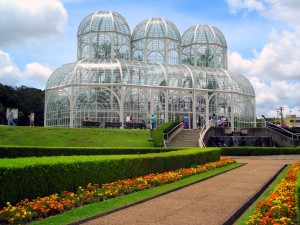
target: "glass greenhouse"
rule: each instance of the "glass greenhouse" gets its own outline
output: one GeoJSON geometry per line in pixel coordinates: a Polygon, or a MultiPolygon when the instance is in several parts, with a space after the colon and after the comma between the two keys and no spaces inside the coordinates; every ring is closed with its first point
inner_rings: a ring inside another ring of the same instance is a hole
{"type": "Polygon", "coordinates": [[[164,19],[149,19],[138,24],[131,35],[129,27],[125,19],[118,13],[107,11],[99,11],[84,18],[78,29],[78,61],[64,65],[55,70],[48,80],[45,92],[45,126],[82,127],[83,121],[88,118],[98,122],[100,127],[104,127],[106,122],[121,122],[123,127],[127,115],[132,116],[134,122],[138,122],[142,119],[149,125],[151,115],[155,115],[158,125],[186,116],[190,119],[189,128],[193,129],[197,127],[196,121],[200,118],[201,127],[210,120],[212,114],[225,118],[229,121],[232,127],[255,127],[255,94],[251,83],[242,75],[227,71],[227,45],[224,36],[218,29],[205,25],[199,25],[189,28],[182,37],[174,24],[164,19]]]}

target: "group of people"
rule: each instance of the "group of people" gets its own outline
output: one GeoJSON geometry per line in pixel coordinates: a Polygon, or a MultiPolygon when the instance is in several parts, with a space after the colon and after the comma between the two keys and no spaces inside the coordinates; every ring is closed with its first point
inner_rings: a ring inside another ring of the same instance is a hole
{"type": "Polygon", "coordinates": [[[228,127],[229,125],[229,124],[227,120],[224,116],[217,118],[216,114],[212,114],[210,121],[210,125],[212,126],[223,127],[228,127]]]}
{"type": "Polygon", "coordinates": [[[180,122],[180,127],[186,129],[190,128],[189,127],[189,119],[188,115],[186,115],[183,117],[183,121],[180,122]]]}
{"type": "MultiPolygon", "coordinates": [[[[155,129],[156,127],[156,117],[153,115],[150,117],[151,129],[155,129]]],[[[143,119],[141,115],[140,115],[138,119],[138,123],[142,123],[143,125],[143,129],[146,129],[147,127],[144,119],[143,119]]],[[[125,119],[126,124],[129,125],[127,124],[133,123],[133,118],[131,117],[133,116],[127,115],[125,119]]]]}
{"type": "MultiPolygon", "coordinates": [[[[16,124],[14,120],[14,111],[10,108],[8,108],[7,111],[7,116],[6,114],[7,121],[7,125],[10,126],[15,126],[16,124]]],[[[29,126],[34,126],[35,115],[33,111],[32,111],[28,117],[29,119],[29,126]]]]}

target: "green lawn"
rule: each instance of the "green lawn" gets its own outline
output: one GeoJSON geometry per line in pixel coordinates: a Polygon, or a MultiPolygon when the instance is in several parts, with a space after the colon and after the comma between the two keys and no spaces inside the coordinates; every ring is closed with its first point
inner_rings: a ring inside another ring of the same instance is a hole
{"type": "Polygon", "coordinates": [[[152,147],[153,143],[148,141],[150,134],[150,130],[135,130],[113,129],[84,128],[63,128],[33,127],[11,126],[0,126],[0,145],[32,146],[73,147],[73,146],[90,147],[152,147]]]}

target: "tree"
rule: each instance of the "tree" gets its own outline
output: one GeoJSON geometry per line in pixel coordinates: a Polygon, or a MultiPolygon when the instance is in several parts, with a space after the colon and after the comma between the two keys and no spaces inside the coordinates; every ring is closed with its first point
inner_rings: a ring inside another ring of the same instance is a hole
{"type": "Polygon", "coordinates": [[[43,126],[44,122],[44,103],[45,95],[44,91],[35,88],[31,88],[24,86],[19,87],[15,88],[5,85],[0,84],[0,124],[6,124],[6,108],[18,108],[18,116],[17,125],[26,126],[29,124],[28,116],[32,110],[35,112],[35,125],[39,126],[43,126]]]}

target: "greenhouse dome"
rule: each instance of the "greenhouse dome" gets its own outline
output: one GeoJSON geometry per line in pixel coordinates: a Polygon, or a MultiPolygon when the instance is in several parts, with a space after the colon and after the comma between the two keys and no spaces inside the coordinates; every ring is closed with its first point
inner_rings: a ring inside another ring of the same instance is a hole
{"type": "Polygon", "coordinates": [[[130,29],[126,20],[119,14],[115,12],[107,11],[98,11],[92,14],[91,14],[84,18],[79,26],[77,34],[78,42],[77,60],[86,59],[114,58],[123,59],[130,59],[130,52],[131,38],[130,29]]]}
{"type": "MultiPolygon", "coordinates": [[[[192,27],[185,32],[181,39],[180,35],[175,25],[165,19],[150,19],[142,22],[134,29],[131,40],[132,52],[132,59],[122,58],[117,58],[115,54],[106,54],[101,57],[84,57],[76,62],[66,64],[56,69],[49,78],[45,91],[45,126],[82,127],[84,119],[89,118],[97,122],[99,127],[105,127],[106,123],[117,122],[124,128],[125,119],[129,114],[135,122],[145,121],[148,125],[152,114],[157,118],[157,125],[183,117],[188,115],[190,121],[189,128],[194,130],[197,126],[196,121],[200,119],[201,126],[207,124],[212,114],[216,114],[218,118],[225,118],[231,123],[231,129],[238,127],[255,127],[255,94],[252,86],[248,79],[239,74],[225,70],[223,67],[197,66],[186,64],[180,64],[180,46],[189,46],[194,49],[194,45],[206,43],[212,45],[208,48],[223,47],[227,49],[225,38],[216,28],[212,28],[211,39],[202,40],[199,35],[191,37],[190,29],[196,34],[200,26],[192,27]],[[170,62],[170,58],[165,53],[170,50],[169,46],[177,46],[171,51],[175,51],[178,60],[170,62]],[[161,54],[161,58],[148,58],[152,53],[161,54]],[[135,57],[140,50],[142,58],[135,59],[135,57]],[[224,38],[218,41],[212,35],[224,38]],[[139,50],[136,46],[143,46],[139,50]],[[152,43],[161,43],[156,46],[152,43]]],[[[128,37],[129,28],[125,19],[118,14],[108,11],[101,11],[90,15],[81,22],[78,31],[78,39],[86,34],[91,35],[95,30],[95,35],[101,37],[111,31],[111,39],[107,42],[114,46],[115,35],[124,35],[128,37]],[[111,18],[112,15],[119,18],[123,27],[116,31],[116,26],[112,27],[116,22],[103,17],[111,18]],[[98,22],[92,22],[95,15],[99,15],[98,22]],[[108,26],[104,26],[104,22],[99,23],[100,20],[107,21],[108,26]],[[96,28],[91,32],[94,23],[96,28]]],[[[104,42],[93,42],[93,38],[89,39],[96,45],[102,46],[104,42]]],[[[79,52],[82,45],[78,45],[79,52]]]]}
{"type": "Polygon", "coordinates": [[[227,69],[227,45],[226,40],[224,36],[221,31],[214,27],[207,25],[197,25],[191,27],[184,32],[182,36],[182,63],[191,65],[196,66],[200,66],[216,68],[220,68],[227,69]]]}
{"type": "Polygon", "coordinates": [[[133,59],[139,61],[153,62],[157,62],[173,64],[178,64],[180,58],[181,36],[176,26],[171,22],[167,20],[159,18],[151,18],[140,23],[135,27],[132,36],[132,51],[133,59]]]}

